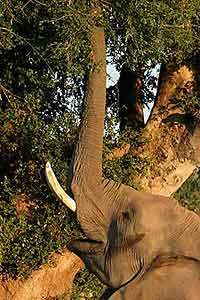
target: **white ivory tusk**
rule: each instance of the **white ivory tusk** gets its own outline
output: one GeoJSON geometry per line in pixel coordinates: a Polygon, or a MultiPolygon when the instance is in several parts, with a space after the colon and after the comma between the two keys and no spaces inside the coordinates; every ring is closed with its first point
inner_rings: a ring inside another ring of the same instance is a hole
{"type": "Polygon", "coordinates": [[[76,204],[74,200],[69,196],[68,196],[59,183],[53,171],[49,162],[47,162],[46,165],[45,172],[47,181],[49,186],[51,190],[57,198],[61,201],[69,208],[74,212],[76,211],[76,204]]]}

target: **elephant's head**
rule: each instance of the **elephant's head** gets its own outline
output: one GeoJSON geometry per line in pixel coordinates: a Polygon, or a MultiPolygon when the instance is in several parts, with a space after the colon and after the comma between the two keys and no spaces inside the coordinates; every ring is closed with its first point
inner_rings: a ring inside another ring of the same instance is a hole
{"type": "Polygon", "coordinates": [[[82,198],[83,203],[76,202],[66,194],[59,185],[51,168],[49,162],[46,168],[46,172],[49,184],[56,195],[69,207],[76,212],[78,219],[87,238],[73,241],[71,247],[84,261],[90,270],[97,274],[102,281],[113,288],[118,288],[122,286],[135,278],[139,278],[149,267],[156,257],[167,254],[183,255],[200,259],[200,220],[198,216],[182,207],[175,200],[164,197],[139,192],[125,185],[118,185],[112,181],[102,180],[102,184],[92,191],[88,190],[89,196],[91,192],[90,202],[85,201],[85,194],[87,190],[80,188],[74,191],[74,199],[82,198]],[[99,203],[98,208],[96,203],[99,203]]]}

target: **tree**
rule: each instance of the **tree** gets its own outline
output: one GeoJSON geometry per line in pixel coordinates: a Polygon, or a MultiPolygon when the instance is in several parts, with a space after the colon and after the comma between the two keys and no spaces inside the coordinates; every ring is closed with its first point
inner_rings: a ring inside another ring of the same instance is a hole
{"type": "MultiPolygon", "coordinates": [[[[1,272],[7,269],[12,276],[22,274],[39,265],[48,257],[49,253],[67,244],[64,239],[73,221],[65,210],[49,197],[44,199],[47,190],[43,174],[44,163],[49,158],[57,157],[53,162],[57,167],[70,161],[77,128],[82,109],[82,101],[86,88],[87,77],[91,64],[91,51],[89,38],[92,22],[89,2],[70,3],[62,1],[36,2],[17,1],[12,3],[2,2],[1,7],[3,16],[1,47],[1,116],[2,130],[1,152],[2,214],[7,221],[1,244],[1,272]],[[27,206],[31,207],[31,219],[29,213],[24,213],[20,217],[15,215],[16,204],[23,200],[24,193],[29,200],[27,206]],[[4,254],[9,249],[9,261],[4,254]],[[40,260],[34,259],[39,252],[40,260]]],[[[167,195],[175,192],[194,170],[199,159],[199,102],[198,95],[199,55],[198,51],[199,45],[199,5],[197,1],[154,1],[116,1],[102,3],[104,15],[98,20],[104,25],[107,34],[106,41],[109,54],[121,73],[119,84],[115,89],[119,90],[119,106],[125,110],[120,113],[121,127],[120,137],[116,139],[111,138],[112,128],[108,125],[114,121],[107,118],[108,129],[105,136],[105,174],[109,177],[148,190],[167,195]],[[151,117],[146,125],[142,122],[141,105],[150,99],[148,84],[155,84],[155,80],[145,72],[157,64],[161,65],[157,95],[151,117]],[[130,81],[134,83],[128,87],[130,93],[124,93],[124,85],[130,81]]],[[[115,112],[118,105],[116,94],[112,91],[108,109],[115,112]]],[[[66,174],[62,174],[64,168],[60,170],[62,183],[67,183],[66,174]]]]}

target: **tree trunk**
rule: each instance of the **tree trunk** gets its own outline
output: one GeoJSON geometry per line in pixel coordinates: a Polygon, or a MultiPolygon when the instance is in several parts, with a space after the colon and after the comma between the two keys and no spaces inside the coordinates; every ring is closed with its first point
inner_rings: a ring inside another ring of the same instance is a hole
{"type": "Polygon", "coordinates": [[[133,179],[139,183],[143,190],[162,195],[169,196],[175,192],[193,172],[200,161],[200,152],[199,148],[200,142],[200,126],[197,119],[189,112],[185,110],[181,103],[176,102],[179,98],[181,102],[182,97],[186,95],[189,97],[195,86],[197,75],[195,68],[191,68],[187,65],[183,65],[179,67],[171,66],[162,66],[160,74],[157,96],[151,115],[144,131],[144,136],[150,141],[141,148],[135,150],[142,159],[148,159],[149,166],[146,174],[133,179]]]}
{"type": "MultiPolygon", "coordinates": [[[[129,152],[149,162],[146,173],[142,173],[136,176],[133,169],[132,179],[142,190],[161,195],[169,196],[175,192],[193,172],[200,161],[200,128],[199,119],[190,111],[185,108],[182,102],[187,97],[189,98],[198,84],[199,66],[197,59],[193,59],[191,64],[185,64],[178,66],[172,64],[166,65],[162,65],[159,77],[158,87],[156,99],[151,115],[143,131],[143,137],[148,140],[147,144],[137,147],[127,144],[121,148],[116,148],[108,155],[107,159],[112,159],[115,157],[121,157],[129,152]]],[[[119,83],[121,98],[123,99],[132,93],[125,92],[124,98],[123,93],[125,84],[119,83]]],[[[132,124],[141,118],[141,113],[137,114],[136,108],[132,117],[132,124]]],[[[135,97],[137,104],[140,101],[135,97]]]]}
{"type": "Polygon", "coordinates": [[[143,107],[141,99],[141,93],[143,82],[141,75],[138,72],[138,74],[125,65],[123,65],[118,83],[119,93],[119,111],[120,125],[120,129],[123,130],[127,127],[130,127],[138,129],[144,126],[143,107]]]}

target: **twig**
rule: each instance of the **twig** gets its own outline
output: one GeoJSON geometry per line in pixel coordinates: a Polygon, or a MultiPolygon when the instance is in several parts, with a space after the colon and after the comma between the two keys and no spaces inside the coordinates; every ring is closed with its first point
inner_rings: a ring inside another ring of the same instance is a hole
{"type": "Polygon", "coordinates": [[[7,94],[9,94],[14,97],[19,99],[23,99],[23,98],[17,95],[16,95],[12,92],[6,88],[1,84],[0,85],[0,91],[1,89],[8,100],[9,100],[7,96],[7,94]]]}

